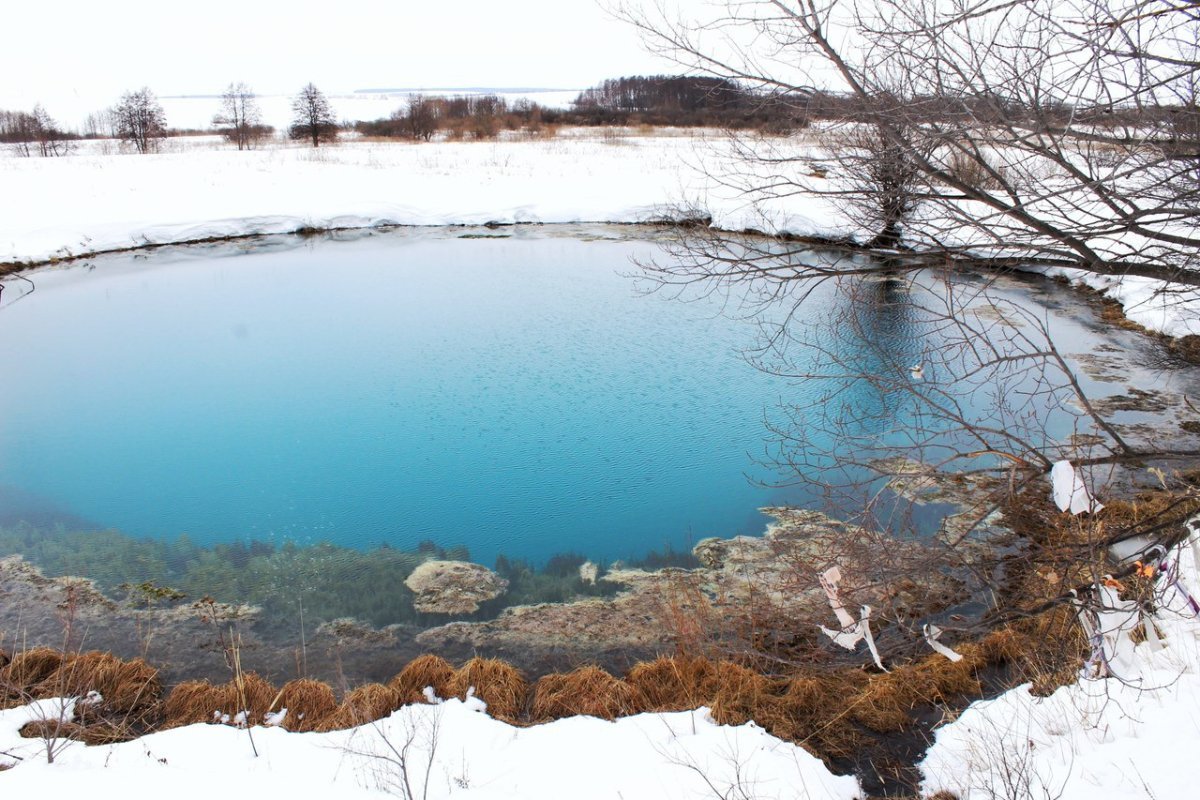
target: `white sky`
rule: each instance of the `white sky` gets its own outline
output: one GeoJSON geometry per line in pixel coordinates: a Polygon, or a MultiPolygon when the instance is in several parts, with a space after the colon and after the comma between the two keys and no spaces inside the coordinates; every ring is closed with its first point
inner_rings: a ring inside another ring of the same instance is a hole
{"type": "Polygon", "coordinates": [[[101,108],[113,103],[123,91],[147,86],[159,95],[218,94],[230,81],[244,81],[260,94],[292,93],[311,80],[328,93],[383,87],[460,87],[467,86],[580,88],[617,75],[678,71],[645,52],[633,28],[608,16],[595,0],[374,0],[206,0],[184,3],[138,0],[60,0],[50,4],[23,2],[6,4],[0,22],[4,35],[0,47],[0,108],[24,108],[41,101],[53,115],[55,104],[101,108]]]}

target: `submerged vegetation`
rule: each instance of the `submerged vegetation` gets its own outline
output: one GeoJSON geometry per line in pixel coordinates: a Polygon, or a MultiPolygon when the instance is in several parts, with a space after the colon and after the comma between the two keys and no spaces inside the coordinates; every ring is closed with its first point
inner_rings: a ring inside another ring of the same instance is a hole
{"type": "MultiPolygon", "coordinates": [[[[429,560],[470,560],[468,549],[462,546],[443,548],[427,540],[409,552],[383,544],[365,551],[322,542],[310,545],[256,541],[199,545],[185,534],[173,540],[139,539],[114,530],[67,529],[61,526],[37,526],[23,522],[0,527],[0,555],[19,554],[50,576],[78,576],[94,579],[101,590],[141,607],[211,597],[221,602],[258,605],[267,619],[295,619],[302,605],[306,619],[317,622],[349,617],[378,627],[399,623],[422,624],[444,621],[445,616],[422,614],[413,609],[413,593],[403,582],[419,564],[429,560]]],[[[467,618],[488,618],[510,605],[568,601],[579,597],[612,595],[617,588],[609,584],[582,580],[579,568],[586,559],[577,553],[551,556],[544,566],[501,555],[496,559],[496,572],[510,583],[507,591],[467,618]]],[[[648,554],[646,563],[687,561],[677,552],[648,554]]]]}

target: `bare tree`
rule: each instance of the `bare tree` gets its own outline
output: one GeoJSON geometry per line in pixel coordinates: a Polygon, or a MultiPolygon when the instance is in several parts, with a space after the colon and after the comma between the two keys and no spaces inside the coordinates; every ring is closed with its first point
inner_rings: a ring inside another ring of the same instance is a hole
{"type": "MultiPolygon", "coordinates": [[[[1040,262],[1113,275],[1141,275],[1197,283],[1197,217],[1200,210],[1200,185],[1195,178],[1200,149],[1192,132],[1200,56],[1200,12],[1195,3],[1160,3],[1155,0],[948,0],[845,0],[841,2],[756,0],[730,3],[710,19],[681,20],[663,11],[626,6],[624,14],[642,30],[652,47],[690,68],[803,102],[818,89],[841,91],[854,101],[855,114],[828,128],[868,126],[890,163],[901,155],[920,180],[920,201],[908,211],[902,227],[905,246],[921,251],[1040,262]]],[[[745,140],[739,153],[760,168],[726,176],[731,184],[757,198],[770,198],[797,192],[870,200],[877,187],[836,169],[825,179],[811,178],[812,155],[745,140]]],[[[879,228],[865,237],[885,244],[892,236],[879,228]]],[[[828,153],[836,167],[840,162],[836,135],[828,153]]]]}
{"type": "MultiPolygon", "coordinates": [[[[691,66],[777,92],[810,95],[818,79],[836,83],[855,100],[852,113],[826,126],[821,152],[834,164],[829,173],[813,171],[813,149],[754,137],[735,139],[735,166],[715,176],[757,201],[797,194],[825,195],[848,207],[870,247],[906,255],[881,261],[812,258],[809,246],[785,239],[752,240],[697,226],[680,231],[672,260],[651,267],[651,278],[663,285],[756,282],[761,297],[807,296],[805,282],[917,271],[967,258],[972,264],[1006,267],[1016,262],[1069,266],[1104,274],[1148,276],[1200,287],[1200,183],[1196,179],[1200,142],[1192,137],[1200,59],[1200,7],[1113,0],[1075,0],[1067,6],[1038,0],[950,1],[851,0],[831,3],[729,2],[721,18],[691,24],[629,8],[626,13],[660,49],[691,66]]],[[[1054,388],[1080,396],[1080,384],[1048,336],[1005,341],[1010,352],[997,352],[966,370],[972,377],[1021,364],[1056,373],[1054,388]]],[[[1174,452],[1191,457],[1195,448],[1172,443],[1147,448],[1126,442],[1083,397],[1076,397],[1112,448],[1101,457],[1112,463],[1174,452]]],[[[944,287],[940,307],[912,312],[942,319],[945,335],[979,353],[966,298],[944,287]]],[[[1045,445],[1028,441],[1018,447],[976,444],[1017,457],[1023,468],[1046,472],[1053,462],[1045,445]]],[[[927,414],[961,422],[961,415],[921,389],[927,414]]],[[[786,342],[796,331],[784,328],[771,334],[771,342],[786,342]]],[[[892,363],[887,373],[907,376],[892,363]]]]}
{"type": "Polygon", "coordinates": [[[313,148],[318,147],[323,142],[328,143],[337,140],[338,128],[336,117],[328,101],[321,91],[314,84],[308,83],[294,99],[292,106],[294,116],[289,132],[292,139],[311,141],[313,148]]]}
{"type": "Polygon", "coordinates": [[[229,84],[221,98],[221,110],[213,119],[213,123],[228,140],[236,145],[239,150],[252,149],[262,137],[264,130],[261,118],[261,112],[255,93],[243,82],[229,84]]]}
{"type": "Polygon", "coordinates": [[[116,122],[112,107],[88,113],[85,119],[83,129],[83,135],[88,138],[117,138],[116,122]]]}
{"type": "MultiPolygon", "coordinates": [[[[858,246],[823,253],[761,219],[764,236],[733,234],[701,224],[678,227],[668,256],[644,266],[655,288],[683,293],[730,291],[733,305],[761,313],[763,341],[757,364],[811,388],[772,421],[777,445],[771,456],[814,498],[861,523],[854,535],[813,546],[833,560],[855,551],[875,569],[855,579],[887,592],[907,579],[929,584],[949,569],[995,598],[1010,575],[991,551],[963,545],[991,541],[990,519],[1015,496],[1035,497],[1058,460],[1106,473],[1200,455],[1194,438],[1135,435],[1114,421],[1118,406],[1092,398],[1042,315],[996,288],[996,273],[1017,263],[1069,267],[1106,275],[1147,277],[1182,284],[1181,297],[1194,296],[1200,281],[1197,78],[1200,67],[1200,6],[1135,0],[919,0],[729,1],[713,18],[687,21],[663,9],[624,8],[654,48],[694,71],[732,80],[800,107],[823,92],[842,92],[841,112],[796,139],[733,135],[731,167],[709,167],[709,175],[755,205],[798,195],[832,198],[859,227],[858,246]],[[969,510],[946,521],[937,537],[917,536],[908,499],[973,495],[969,510]],[[982,275],[963,279],[962,269],[982,270],[982,275]]],[[[1024,561],[1043,565],[1070,552],[1047,573],[1095,586],[1106,572],[1127,568],[1107,560],[1115,536],[1103,523],[1075,523],[1074,541],[1058,553],[1032,546],[1024,561]]],[[[1137,525],[1147,536],[1178,536],[1183,508],[1176,504],[1137,525]]],[[[879,615],[901,630],[914,619],[900,606],[879,615]]],[[[1033,612],[1010,604],[992,619],[1033,612]]],[[[689,220],[706,220],[706,208],[681,209],[689,220]]],[[[896,640],[893,629],[879,639],[885,654],[896,640]]]]}
{"type": "Polygon", "coordinates": [[[409,137],[416,140],[430,141],[439,129],[443,110],[440,98],[431,98],[421,94],[412,94],[408,98],[405,110],[397,113],[397,118],[404,121],[409,137]]]}
{"type": "Polygon", "coordinates": [[[31,145],[34,140],[34,122],[32,114],[22,111],[13,112],[7,111],[0,111],[0,140],[10,145],[15,154],[22,157],[30,157],[33,151],[31,145]]]}
{"type": "Polygon", "coordinates": [[[143,86],[141,90],[125,93],[113,109],[114,125],[118,138],[132,145],[139,154],[157,152],[161,141],[166,137],[166,119],[164,110],[151,90],[143,86]]]}
{"type": "Polygon", "coordinates": [[[38,103],[33,110],[34,130],[40,155],[44,157],[62,156],[70,152],[71,143],[63,132],[42,106],[38,103]]]}
{"type": "Polygon", "coordinates": [[[18,156],[28,157],[36,153],[44,157],[67,155],[72,146],[66,135],[40,104],[34,107],[33,113],[0,111],[0,141],[10,143],[18,156]]]}

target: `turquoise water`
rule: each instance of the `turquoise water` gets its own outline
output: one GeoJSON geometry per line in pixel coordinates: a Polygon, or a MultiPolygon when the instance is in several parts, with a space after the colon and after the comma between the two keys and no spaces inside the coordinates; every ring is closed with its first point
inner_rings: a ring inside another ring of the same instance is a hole
{"type": "Polygon", "coordinates": [[[104,258],[89,268],[46,269],[33,274],[37,290],[17,300],[21,286],[12,286],[0,311],[0,486],[60,513],[139,536],[172,537],[185,532],[196,542],[254,539],[411,548],[421,541],[468,546],[472,559],[489,564],[498,553],[539,561],[568,550],[611,561],[670,546],[684,548],[703,536],[761,532],[766,521],[756,510],[787,495],[756,485],[779,477],[757,462],[765,447],[764,414],[789,391],[788,381],[755,370],[741,354],[755,343],[756,328],[714,299],[687,303],[644,294],[630,277],[632,258],[658,252],[653,242],[546,237],[463,239],[447,234],[409,233],[239,253],[227,248],[104,258]]]}
{"type": "MultiPolygon", "coordinates": [[[[171,539],[185,533],[195,542],[329,542],[359,549],[465,545],[474,561],[491,565],[499,554],[543,564],[552,554],[572,552],[603,561],[634,558],[668,547],[685,551],[700,537],[762,533],[761,506],[821,499],[789,484],[800,471],[868,460],[874,447],[891,442],[924,446],[935,463],[938,437],[916,440],[903,397],[874,379],[904,377],[913,363],[929,364],[925,388],[1000,428],[1033,413],[1040,444],[1071,434],[1078,419],[1058,394],[1039,391],[1038,376],[1018,373],[991,383],[952,378],[955,355],[938,360],[948,335],[934,314],[940,283],[916,287],[885,279],[820,289],[799,308],[757,305],[754,285],[727,294],[696,287],[684,300],[646,290],[633,276],[638,260],[670,258],[656,241],[602,227],[464,237],[451,230],[355,235],[343,241],[277,238],[246,246],[226,245],[107,257],[88,265],[39,270],[6,286],[0,309],[0,523],[24,520],[171,539]],[[859,371],[868,378],[851,381],[794,378],[757,368],[748,356],[785,312],[795,341],[767,363],[793,375],[859,371]],[[851,419],[834,448],[822,410],[851,419]],[[1024,404],[1002,416],[988,409],[1017,400],[1024,404]],[[914,311],[911,292],[926,292],[925,311],[914,311]]],[[[1076,295],[1044,282],[988,286],[988,298],[1016,301],[1045,317],[1061,350],[1115,353],[1136,386],[1161,385],[1132,334],[1104,329],[1076,295]]],[[[1000,337],[1030,335],[1030,320],[994,327],[1000,337]]],[[[1085,388],[1105,395],[1121,387],[1078,375],[1085,388]]],[[[954,277],[956,293],[976,291],[970,275],[954,277]]],[[[861,511],[863,496],[851,496],[840,507],[861,511]]],[[[924,509],[928,528],[945,509],[924,509]]]]}

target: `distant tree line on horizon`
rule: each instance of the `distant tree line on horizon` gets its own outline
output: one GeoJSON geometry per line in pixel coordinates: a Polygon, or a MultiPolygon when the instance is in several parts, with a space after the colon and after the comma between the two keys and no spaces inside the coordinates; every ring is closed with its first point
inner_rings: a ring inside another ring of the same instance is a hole
{"type": "MultiPolygon", "coordinates": [[[[820,121],[853,121],[868,118],[873,111],[852,95],[809,89],[781,93],[756,90],[732,79],[707,76],[656,75],[613,77],[579,93],[568,108],[548,108],[526,98],[511,103],[496,94],[443,96],[414,93],[387,118],[340,124],[327,97],[311,82],[292,99],[293,118],[285,133],[289,138],[316,146],[335,142],[342,130],[353,130],[360,135],[428,142],[435,138],[489,140],[505,132],[521,131],[531,136],[550,135],[560,126],[630,126],[711,127],[754,130],[782,135],[820,121]]],[[[244,83],[229,83],[208,130],[168,129],[164,110],[149,87],[125,93],[115,105],[88,115],[80,132],[64,131],[39,104],[31,112],[0,110],[0,141],[21,156],[61,156],[71,152],[75,140],[116,138],[138,154],[157,152],[162,141],[169,136],[220,134],[240,150],[254,148],[277,132],[263,121],[256,93],[244,83]]],[[[1099,126],[1127,125],[1140,120],[1158,122],[1166,114],[1175,124],[1200,128],[1196,113],[1176,108],[1119,108],[1100,106],[1084,109],[1048,101],[1026,111],[1042,120],[1082,121],[1099,126]]],[[[1000,98],[910,97],[907,109],[924,119],[954,121],[966,116],[979,121],[1010,119],[1025,112],[1000,98]]]]}
{"type": "Polygon", "coordinates": [[[40,104],[35,106],[32,112],[0,110],[0,143],[9,144],[17,154],[28,157],[36,153],[45,157],[66,155],[70,151],[72,140],[80,138],[77,134],[73,134],[63,131],[40,104]]]}

